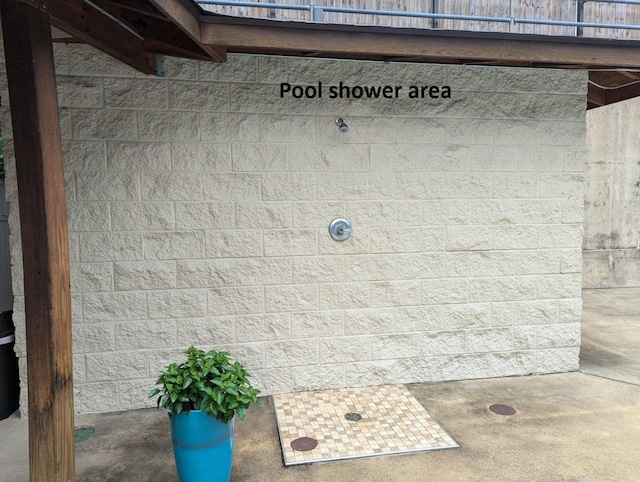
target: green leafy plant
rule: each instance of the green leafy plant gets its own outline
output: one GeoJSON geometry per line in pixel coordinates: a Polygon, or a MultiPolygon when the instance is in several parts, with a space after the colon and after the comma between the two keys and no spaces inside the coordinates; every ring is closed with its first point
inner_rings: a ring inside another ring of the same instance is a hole
{"type": "Polygon", "coordinates": [[[183,364],[172,363],[163,370],[155,383],[162,386],[151,390],[149,398],[158,395],[158,408],[161,404],[168,412],[170,417],[191,410],[200,410],[213,415],[219,420],[228,423],[237,412],[239,419],[244,421],[246,410],[252,402],[259,406],[257,397],[260,392],[251,385],[248,379],[250,375],[238,361],[232,363],[228,353],[214,350],[205,352],[192,346],[185,351],[187,359],[183,364]]]}

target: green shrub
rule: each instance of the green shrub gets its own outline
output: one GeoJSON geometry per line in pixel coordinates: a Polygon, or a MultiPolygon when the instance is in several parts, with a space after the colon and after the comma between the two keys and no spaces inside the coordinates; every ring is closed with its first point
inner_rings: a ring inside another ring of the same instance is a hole
{"type": "Polygon", "coordinates": [[[248,379],[250,375],[238,361],[232,363],[228,353],[214,350],[205,352],[192,346],[185,351],[187,359],[183,364],[172,363],[161,372],[156,384],[162,387],[151,390],[149,398],[158,395],[158,408],[161,404],[168,412],[170,417],[191,410],[200,410],[213,415],[219,420],[226,423],[233,419],[236,411],[240,420],[244,420],[246,410],[252,402],[259,405],[257,397],[260,392],[251,385],[248,379]]]}

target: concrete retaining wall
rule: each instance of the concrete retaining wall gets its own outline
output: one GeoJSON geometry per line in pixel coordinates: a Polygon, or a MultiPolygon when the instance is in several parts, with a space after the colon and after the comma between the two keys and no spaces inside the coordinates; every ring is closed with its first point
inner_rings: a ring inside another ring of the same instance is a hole
{"type": "Polygon", "coordinates": [[[584,267],[583,285],[587,288],[640,287],[640,139],[637,126],[640,119],[640,99],[636,98],[591,110],[587,114],[587,159],[585,177],[585,208],[584,267]]]}

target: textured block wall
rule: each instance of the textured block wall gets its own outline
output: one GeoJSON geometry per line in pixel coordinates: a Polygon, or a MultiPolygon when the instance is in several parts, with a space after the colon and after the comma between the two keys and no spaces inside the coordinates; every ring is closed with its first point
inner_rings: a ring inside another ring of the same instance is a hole
{"type": "Polygon", "coordinates": [[[588,288],[635,287],[640,286],[640,201],[640,139],[636,128],[640,119],[640,97],[591,110],[586,115],[587,139],[585,181],[585,232],[583,246],[584,268],[583,287],[588,288]]]}
{"type": "MultiPolygon", "coordinates": [[[[190,344],[226,349],[247,365],[263,393],[345,386],[433,381],[577,370],[580,335],[586,73],[582,72],[231,56],[225,65],[167,59],[167,79],[144,77],[84,45],[55,45],[71,245],[76,411],[81,412],[120,410],[153,405],[145,398],[158,372],[190,344]],[[451,99],[304,99],[280,98],[280,82],[315,85],[320,81],[325,85],[402,85],[450,85],[451,99]],[[356,230],[345,243],[331,240],[327,227],[334,217],[350,218],[356,230]],[[350,131],[341,134],[334,123],[337,116],[345,117],[350,131]]],[[[25,380],[24,308],[15,176],[9,140],[7,149],[16,317],[23,384],[25,380]]],[[[6,101],[0,111],[4,136],[12,138],[6,101]]],[[[0,87],[6,100],[6,77],[2,73],[0,87]]]]}

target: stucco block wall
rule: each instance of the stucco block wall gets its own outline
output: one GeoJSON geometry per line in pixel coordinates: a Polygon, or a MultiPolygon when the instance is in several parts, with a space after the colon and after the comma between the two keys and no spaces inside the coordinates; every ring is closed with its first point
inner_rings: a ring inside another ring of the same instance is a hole
{"type": "Polygon", "coordinates": [[[585,204],[584,273],[583,283],[585,288],[640,287],[640,142],[637,126],[640,121],[640,99],[634,98],[629,100],[590,110],[587,114],[587,143],[585,181],[585,204]]]}
{"type": "MultiPolygon", "coordinates": [[[[145,398],[159,371],[190,344],[227,350],[247,365],[263,393],[372,384],[436,381],[577,370],[580,336],[586,72],[404,64],[230,55],[227,64],[201,63],[167,58],[167,78],[147,78],[81,44],[55,45],[67,191],[72,269],[75,400],[77,412],[119,410],[154,405],[145,398]],[[403,85],[449,85],[451,99],[280,99],[280,82],[312,85],[322,84],[403,85]],[[336,243],[327,232],[331,219],[348,217],[356,228],[349,240],[336,243]],[[350,130],[341,134],[334,123],[343,116],[350,130]]],[[[10,139],[7,153],[18,342],[23,382],[26,386],[23,294],[16,186],[10,139]]],[[[0,112],[4,136],[11,137],[7,102],[0,112]]],[[[6,77],[2,74],[0,84],[6,100],[6,77]]]]}

